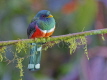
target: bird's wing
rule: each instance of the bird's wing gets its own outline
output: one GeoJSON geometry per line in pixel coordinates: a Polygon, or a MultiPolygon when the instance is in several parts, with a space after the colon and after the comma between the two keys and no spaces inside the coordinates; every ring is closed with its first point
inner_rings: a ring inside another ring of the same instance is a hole
{"type": "Polygon", "coordinates": [[[37,22],[35,21],[30,23],[28,28],[27,31],[28,38],[30,38],[35,31],[36,31],[36,27],[35,27],[37,24],[37,22]]]}

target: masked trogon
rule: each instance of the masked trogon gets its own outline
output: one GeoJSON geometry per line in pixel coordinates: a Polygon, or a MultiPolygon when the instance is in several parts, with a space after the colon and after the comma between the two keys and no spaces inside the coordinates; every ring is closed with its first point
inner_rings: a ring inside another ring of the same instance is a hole
{"type": "MultiPolygon", "coordinates": [[[[48,37],[52,35],[55,29],[55,21],[53,17],[50,12],[51,11],[45,10],[41,10],[41,12],[40,10],[32,20],[28,27],[27,32],[28,38],[32,39],[33,38],[34,39],[35,38],[48,37]]],[[[28,68],[30,71],[34,71],[40,69],[40,62],[41,58],[42,44],[44,43],[31,43],[30,56],[29,65],[28,63],[28,68]]]]}

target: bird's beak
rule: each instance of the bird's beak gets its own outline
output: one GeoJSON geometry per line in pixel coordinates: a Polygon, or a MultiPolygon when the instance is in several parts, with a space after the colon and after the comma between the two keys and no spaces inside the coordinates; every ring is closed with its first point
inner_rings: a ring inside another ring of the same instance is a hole
{"type": "Polygon", "coordinates": [[[46,18],[50,18],[54,16],[50,15],[46,18]]]}

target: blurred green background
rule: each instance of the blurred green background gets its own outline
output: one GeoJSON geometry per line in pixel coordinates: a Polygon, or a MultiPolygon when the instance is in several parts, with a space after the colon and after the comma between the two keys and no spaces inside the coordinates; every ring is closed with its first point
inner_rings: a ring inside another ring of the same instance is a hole
{"type": "MultiPolygon", "coordinates": [[[[27,37],[27,28],[30,22],[37,12],[45,9],[51,11],[51,12],[54,17],[56,21],[56,29],[53,35],[57,36],[58,35],[62,35],[66,34],[79,32],[89,30],[105,28],[107,27],[107,0],[0,0],[0,41],[4,41],[22,39],[26,39],[27,37]]],[[[41,68],[40,70],[35,72],[31,72],[27,70],[28,58],[25,58],[23,62],[23,66],[24,72],[23,80],[106,80],[107,78],[107,49],[106,45],[107,43],[106,41],[107,35],[104,35],[105,40],[104,42],[101,38],[102,35],[95,35],[93,36],[89,36],[87,37],[88,51],[90,59],[91,60],[87,60],[86,55],[84,55],[84,51],[83,46],[78,46],[76,52],[71,55],[70,54],[69,49],[66,43],[62,42],[47,50],[42,52],[41,68]]],[[[19,80],[20,78],[19,71],[16,67],[16,61],[12,62],[9,64],[5,61],[1,62],[0,63],[0,80],[19,80]]],[[[14,52],[13,46],[9,46],[7,51],[5,55],[10,60],[14,59],[13,58],[12,51],[9,51],[11,48],[14,52]]],[[[19,54],[20,58],[29,54],[29,49],[26,55],[24,52],[19,54]]]]}

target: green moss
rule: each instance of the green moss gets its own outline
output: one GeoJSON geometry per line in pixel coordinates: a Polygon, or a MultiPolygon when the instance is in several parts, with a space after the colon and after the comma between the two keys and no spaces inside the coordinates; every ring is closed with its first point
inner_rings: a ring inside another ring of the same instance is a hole
{"type": "Polygon", "coordinates": [[[3,56],[4,58],[3,53],[5,53],[6,47],[0,47],[0,62],[4,61],[3,60],[3,56]]]}
{"type": "Polygon", "coordinates": [[[37,43],[43,43],[47,42],[47,40],[46,42],[47,38],[35,38],[34,42],[37,43]]]}
{"type": "Polygon", "coordinates": [[[28,46],[27,45],[26,43],[18,41],[20,42],[16,43],[16,49],[17,53],[20,53],[22,50],[26,53],[27,50],[26,50],[28,46]]]}
{"type": "MultiPolygon", "coordinates": [[[[16,59],[17,61],[17,65],[16,66],[20,71],[20,77],[22,77],[24,72],[23,73],[23,69],[22,60],[23,62],[24,58],[18,58],[16,59]]],[[[19,79],[21,80],[23,78],[19,79]]]]}
{"type": "Polygon", "coordinates": [[[85,37],[83,36],[81,36],[80,38],[81,42],[80,40],[81,45],[84,45],[84,53],[85,53],[88,60],[89,60],[87,47],[87,41],[85,37]]]}
{"type": "Polygon", "coordinates": [[[74,38],[71,38],[67,40],[65,40],[66,43],[70,43],[69,47],[70,49],[70,54],[74,53],[77,47],[77,44],[75,36],[74,38]]]}
{"type": "Polygon", "coordinates": [[[86,43],[84,46],[84,53],[85,53],[88,60],[89,60],[88,52],[87,45],[86,43]]]}
{"type": "Polygon", "coordinates": [[[101,34],[103,32],[101,31],[94,31],[95,34],[101,34]]]}
{"type": "Polygon", "coordinates": [[[102,34],[101,33],[102,40],[105,41],[104,35],[102,34]]]}
{"type": "Polygon", "coordinates": [[[26,52],[28,48],[28,43],[27,45],[24,41],[22,42],[18,41],[20,42],[16,43],[16,52],[13,53],[14,58],[12,59],[17,61],[16,69],[17,67],[20,71],[20,80],[22,80],[23,72],[24,74],[23,68],[23,64],[22,63],[24,59],[24,57],[20,57],[19,58],[18,53],[21,53],[23,50],[26,54],[28,52],[26,52]]]}
{"type": "Polygon", "coordinates": [[[47,49],[52,47],[56,44],[60,43],[60,41],[53,41],[55,42],[52,41],[50,42],[46,42],[48,43],[44,44],[43,49],[44,50],[46,51],[47,49]]]}
{"type": "Polygon", "coordinates": [[[74,53],[77,48],[77,46],[82,45],[84,45],[84,53],[86,54],[87,58],[88,59],[89,59],[88,55],[87,46],[87,41],[85,37],[83,36],[77,36],[79,37],[75,36],[77,37],[73,37],[69,39],[63,41],[66,41],[64,42],[71,44],[69,46],[70,50],[70,54],[74,53]]]}
{"type": "Polygon", "coordinates": [[[103,29],[105,30],[101,30],[101,33],[104,33],[102,34],[107,33],[107,29],[103,29]]]}

